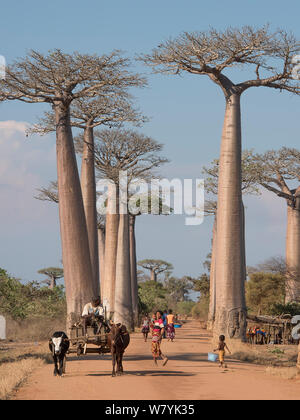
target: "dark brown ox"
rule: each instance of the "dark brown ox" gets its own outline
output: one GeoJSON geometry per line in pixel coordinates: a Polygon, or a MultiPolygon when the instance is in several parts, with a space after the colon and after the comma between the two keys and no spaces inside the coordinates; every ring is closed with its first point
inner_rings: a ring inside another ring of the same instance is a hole
{"type": "Polygon", "coordinates": [[[128,346],[130,342],[130,336],[125,326],[120,324],[112,324],[110,333],[107,335],[108,345],[111,349],[113,370],[112,371],[112,376],[121,375],[123,374],[123,366],[122,364],[124,351],[128,346]],[[117,370],[114,369],[117,362],[117,370]]]}

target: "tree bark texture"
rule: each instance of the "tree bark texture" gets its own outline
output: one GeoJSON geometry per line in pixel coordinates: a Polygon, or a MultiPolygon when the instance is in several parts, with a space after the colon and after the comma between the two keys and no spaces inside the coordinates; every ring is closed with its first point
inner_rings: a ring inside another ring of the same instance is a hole
{"type": "Polygon", "coordinates": [[[130,214],[129,219],[129,231],[130,253],[130,262],[131,284],[132,306],[132,308],[134,321],[135,325],[138,325],[138,294],[137,271],[136,247],[135,227],[136,216],[130,214]]]}
{"type": "Polygon", "coordinates": [[[103,303],[106,307],[107,313],[108,316],[112,317],[114,312],[116,269],[116,264],[118,240],[119,214],[118,189],[113,183],[108,188],[108,194],[106,215],[105,236],[105,266],[104,273],[103,296],[103,303]]]}
{"type": "Polygon", "coordinates": [[[216,262],[216,255],[217,227],[217,218],[215,215],[213,226],[212,250],[211,257],[210,280],[210,295],[209,310],[207,328],[207,329],[212,331],[215,318],[216,304],[216,272],[215,268],[216,262]]]}
{"type": "Polygon", "coordinates": [[[227,337],[245,340],[246,322],[245,288],[244,219],[242,208],[241,175],[241,131],[240,98],[239,94],[233,94],[227,99],[220,154],[219,169],[217,216],[217,248],[216,275],[216,312],[213,332],[215,336],[223,334],[227,337]]]}
{"type": "Polygon", "coordinates": [[[101,298],[103,301],[103,287],[104,283],[105,267],[105,229],[99,228],[98,229],[98,245],[100,273],[100,290],[101,298]]]}
{"type": "Polygon", "coordinates": [[[67,306],[67,330],[80,317],[83,307],[92,297],[94,293],[93,286],[93,277],[89,249],[88,236],[84,210],[79,176],[70,123],[70,118],[69,109],[64,108],[60,104],[55,106],[56,126],[56,139],[57,165],[59,208],[61,239],[67,306]]]}
{"type": "Polygon", "coordinates": [[[84,139],[81,170],[81,186],[88,234],[91,262],[93,274],[93,287],[95,296],[99,295],[99,266],[98,245],[97,222],[96,197],[96,184],[95,175],[94,152],[94,141],[93,130],[91,127],[87,126],[84,131],[84,139]]]}
{"type": "Polygon", "coordinates": [[[286,245],[286,263],[287,271],[286,294],[286,302],[299,301],[300,299],[300,186],[296,191],[294,204],[288,203],[287,210],[287,222],[286,245]]]}
{"type": "Polygon", "coordinates": [[[129,214],[120,214],[118,234],[118,242],[117,253],[116,270],[115,293],[114,318],[114,322],[124,324],[128,329],[132,329],[133,325],[132,308],[131,282],[130,263],[129,238],[129,214]]]}

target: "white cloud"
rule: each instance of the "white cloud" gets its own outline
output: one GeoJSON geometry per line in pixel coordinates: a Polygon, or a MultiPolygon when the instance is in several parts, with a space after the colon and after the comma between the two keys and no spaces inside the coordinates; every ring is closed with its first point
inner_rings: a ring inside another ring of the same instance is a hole
{"type": "Polygon", "coordinates": [[[0,127],[0,218],[3,229],[11,223],[37,221],[44,216],[44,206],[39,202],[33,198],[36,193],[37,188],[47,185],[49,181],[56,178],[55,150],[55,146],[50,136],[43,138],[35,136],[27,137],[25,133],[30,123],[17,121],[1,121],[0,127]]]}

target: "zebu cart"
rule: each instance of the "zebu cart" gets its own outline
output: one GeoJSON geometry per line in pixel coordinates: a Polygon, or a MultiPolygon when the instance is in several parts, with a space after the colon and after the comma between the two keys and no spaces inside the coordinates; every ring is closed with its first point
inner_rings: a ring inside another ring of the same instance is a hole
{"type": "Polygon", "coordinates": [[[101,354],[110,353],[111,349],[108,345],[107,335],[109,335],[105,332],[105,328],[103,325],[99,331],[98,325],[87,327],[87,332],[85,336],[83,326],[77,325],[73,326],[70,332],[70,342],[69,353],[75,353],[79,356],[91,353],[101,354]]]}

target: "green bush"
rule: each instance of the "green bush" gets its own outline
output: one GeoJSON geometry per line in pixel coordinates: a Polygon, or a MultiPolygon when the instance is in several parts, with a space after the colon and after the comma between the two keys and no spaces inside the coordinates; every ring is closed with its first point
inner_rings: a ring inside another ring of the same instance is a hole
{"type": "Polygon", "coordinates": [[[275,274],[268,272],[255,272],[250,274],[249,279],[246,284],[246,297],[247,307],[249,308],[249,312],[258,315],[263,314],[272,315],[272,308],[276,305],[284,303],[285,295],[285,279],[283,275],[279,274],[275,274]]]}
{"type": "Polygon", "coordinates": [[[167,310],[166,290],[161,283],[153,281],[148,281],[139,283],[138,287],[139,305],[140,310],[142,314],[149,314],[155,310],[167,310]]]}
{"type": "Polygon", "coordinates": [[[292,317],[300,314],[300,303],[296,302],[291,302],[286,304],[276,303],[270,306],[270,314],[275,316],[277,315],[288,314],[292,316],[292,317]]]}
{"type": "Polygon", "coordinates": [[[182,315],[190,316],[192,315],[192,311],[194,307],[197,304],[193,301],[184,301],[182,302],[178,302],[176,306],[176,312],[182,315]]]}
{"type": "Polygon", "coordinates": [[[0,312],[7,316],[9,316],[15,320],[23,320],[27,318],[37,318],[41,317],[52,318],[64,317],[66,310],[66,304],[64,291],[62,286],[56,287],[52,290],[46,287],[42,287],[36,282],[31,282],[23,285],[19,280],[11,276],[4,270],[0,268],[0,312]]]}
{"type": "Polygon", "coordinates": [[[204,321],[206,321],[208,317],[209,301],[208,299],[201,299],[198,303],[193,306],[192,311],[192,317],[196,319],[200,319],[204,321]]]}

